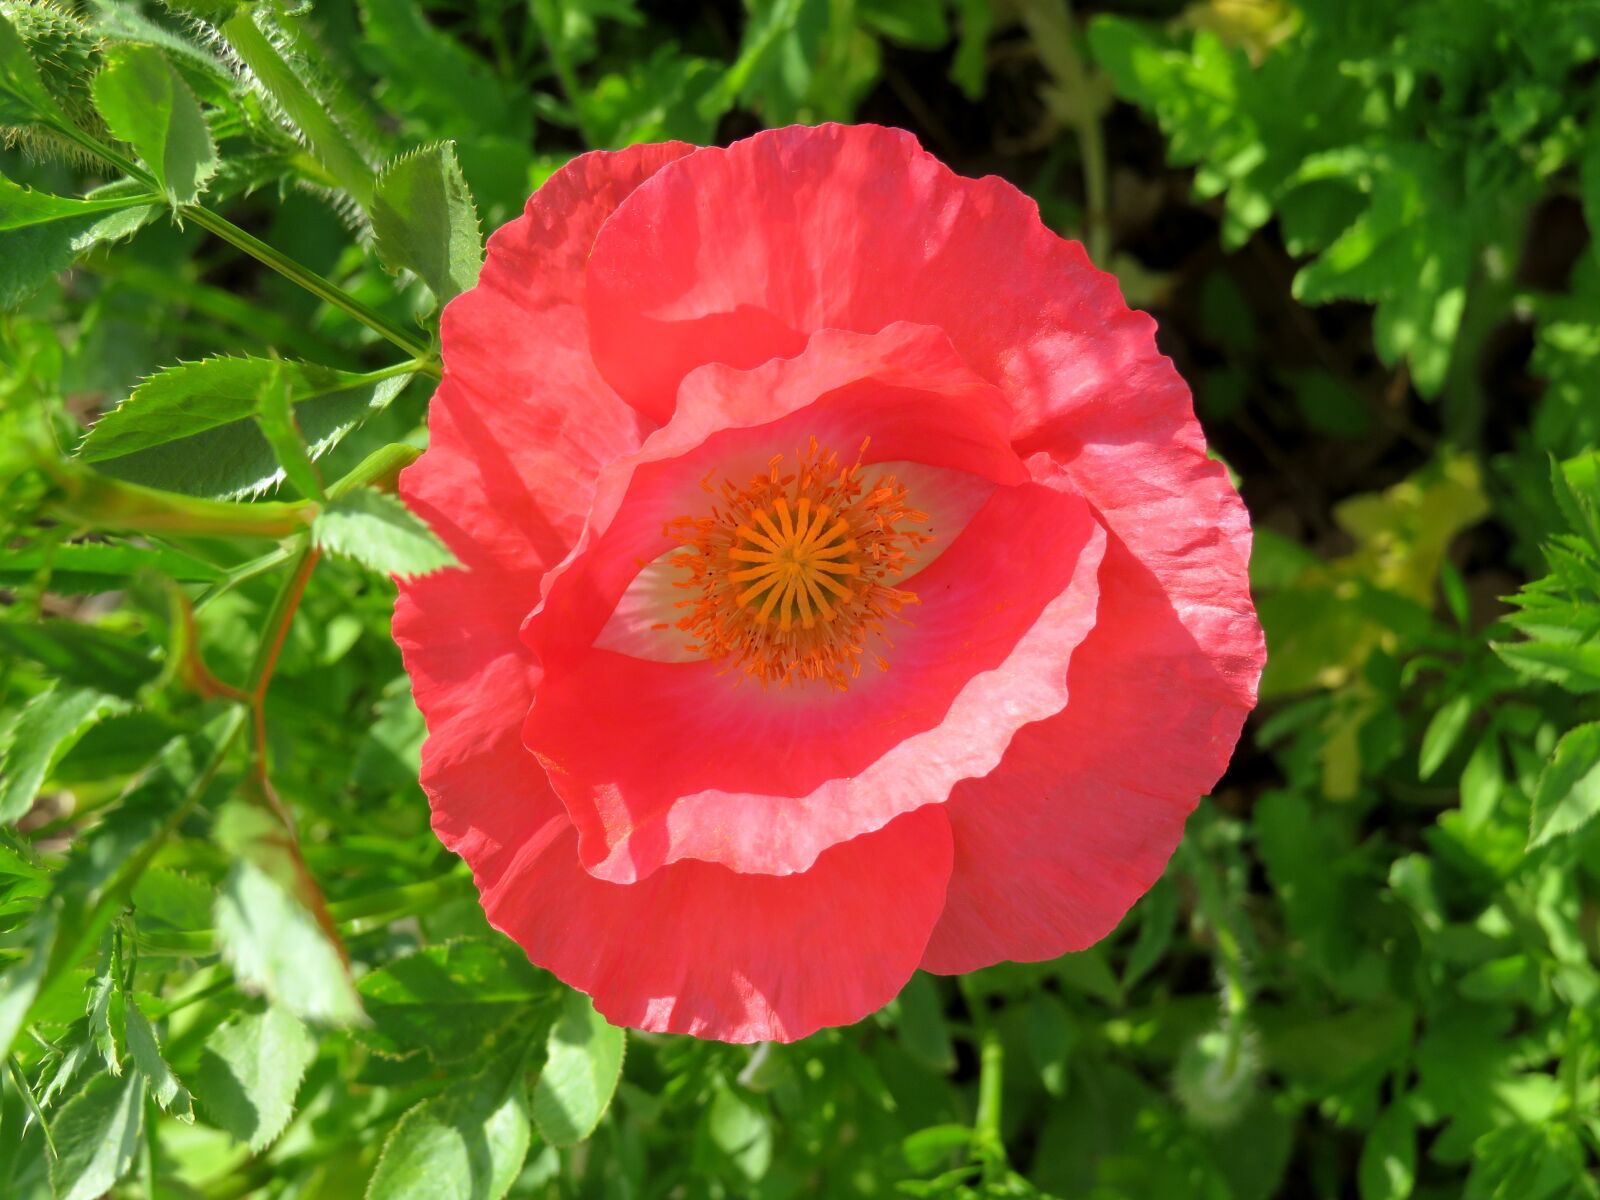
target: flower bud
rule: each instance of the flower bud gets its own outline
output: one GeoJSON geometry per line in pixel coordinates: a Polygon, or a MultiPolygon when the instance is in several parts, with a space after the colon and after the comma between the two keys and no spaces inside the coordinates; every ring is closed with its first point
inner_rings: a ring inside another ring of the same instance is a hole
{"type": "MultiPolygon", "coordinates": [[[[48,0],[0,0],[0,16],[10,23],[26,47],[46,91],[74,126],[100,140],[108,132],[93,102],[91,80],[100,67],[104,43],[97,33],[74,13],[48,0]]],[[[42,124],[0,127],[0,145],[19,146],[34,157],[88,161],[87,151],[42,124]]]]}
{"type": "Polygon", "coordinates": [[[1223,1028],[1209,1030],[1190,1043],[1180,1055],[1174,1077],[1174,1090],[1190,1119],[1197,1124],[1212,1128],[1221,1128],[1233,1124],[1254,1097],[1260,1069],[1259,1045],[1252,1031],[1240,1026],[1233,1029],[1223,1028]]]}

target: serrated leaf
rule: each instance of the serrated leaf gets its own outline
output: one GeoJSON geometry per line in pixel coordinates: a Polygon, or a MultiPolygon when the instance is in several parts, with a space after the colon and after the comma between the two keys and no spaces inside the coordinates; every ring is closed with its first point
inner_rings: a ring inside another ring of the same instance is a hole
{"type": "Polygon", "coordinates": [[[361,1040],[387,1054],[401,1055],[420,1050],[441,1061],[464,1058],[480,1049],[490,1035],[523,1012],[544,993],[540,975],[517,946],[507,940],[471,940],[430,947],[394,961],[365,975],[358,986],[373,1027],[361,1032],[361,1040]]]}
{"type": "Polygon", "coordinates": [[[413,151],[390,164],[379,175],[371,214],[375,248],[381,261],[392,271],[410,270],[424,281],[441,305],[475,284],[483,262],[483,244],[474,202],[455,155],[454,144],[447,142],[413,151]]]}
{"type": "Polygon", "coordinates": [[[194,1123],[192,1096],[176,1077],[162,1055],[156,1032],[130,996],[125,1013],[125,1031],[129,1052],[135,1068],[145,1079],[153,1096],[162,1109],[184,1123],[194,1123]]]}
{"type": "Polygon", "coordinates": [[[67,1034],[57,1042],[57,1048],[65,1041],[67,1047],[54,1067],[49,1080],[39,1098],[40,1107],[48,1107],[57,1096],[63,1093],[79,1071],[91,1058],[94,1047],[88,1032],[86,1020],[80,1019],[71,1026],[67,1034]]]}
{"type": "Polygon", "coordinates": [[[137,194],[108,196],[97,199],[80,199],[58,196],[19,185],[0,174],[0,233],[86,217],[97,218],[109,213],[150,204],[152,198],[137,194]]]}
{"type": "Polygon", "coordinates": [[[195,1080],[201,1107],[208,1119],[256,1152],[271,1144],[289,1121],[302,1077],[316,1053],[316,1044],[307,1028],[290,1012],[271,1005],[260,1013],[236,1015],[207,1036],[195,1080]]]}
{"type": "Polygon", "coordinates": [[[0,977],[0,1054],[7,1053],[33,1007],[81,985],[66,969],[87,954],[125,899],[126,870],[152,852],[155,839],[175,806],[205,781],[204,766],[215,754],[218,739],[229,739],[242,723],[242,715],[235,708],[193,734],[171,740],[116,808],[77,841],[65,865],[54,874],[50,895],[40,904],[23,929],[7,936],[25,951],[0,977]]]}
{"type": "Polygon", "coordinates": [[[29,811],[40,789],[58,763],[93,725],[109,714],[125,710],[127,705],[118,699],[89,688],[77,688],[57,686],[35,698],[21,710],[10,731],[4,756],[0,758],[0,823],[14,823],[29,811]]]}
{"type": "MultiPolygon", "coordinates": [[[[257,19],[258,12],[235,13],[238,4],[229,2],[226,13],[209,18],[249,70],[249,79],[269,98],[272,105],[302,137],[313,155],[337,183],[363,208],[370,206],[374,175],[364,155],[341,123],[337,90],[320,87],[303,56],[304,44],[282,48],[257,19]]],[[[281,37],[287,30],[279,23],[276,30],[281,37]]],[[[205,7],[224,7],[212,0],[205,7]]]]}
{"type": "Polygon", "coordinates": [[[575,1145],[589,1138],[609,1107],[620,1078],[626,1043],[624,1031],[608,1024],[594,1009],[587,996],[572,990],[564,997],[562,1011],[547,1037],[547,1059],[532,1090],[531,1108],[534,1121],[547,1143],[560,1147],[575,1145]]]}
{"type": "Polygon", "coordinates": [[[394,369],[358,375],[311,363],[252,358],[218,357],[164,369],[146,379],[115,409],[101,417],[82,443],[78,456],[112,477],[193,495],[224,499],[260,493],[284,478],[270,444],[253,420],[261,392],[277,369],[291,391],[295,419],[313,460],[323,455],[366,418],[388,406],[412,376],[408,370],[394,369]]]}
{"type": "Polygon", "coordinates": [[[367,1200],[501,1200],[520,1173],[532,1137],[519,1060],[494,1062],[488,1069],[408,1111],[387,1139],[367,1192],[367,1200]]]}
{"type": "Polygon", "coordinates": [[[15,1055],[8,1055],[5,1059],[5,1071],[23,1105],[25,1113],[23,1131],[36,1122],[43,1132],[48,1155],[52,1161],[57,1157],[53,1142],[50,1136],[48,1123],[44,1115],[40,1101],[35,1097],[31,1085],[22,1071],[15,1055]]]}
{"type": "Polygon", "coordinates": [[[70,267],[77,257],[92,246],[126,237],[146,222],[158,210],[148,202],[146,189],[116,184],[97,190],[81,201],[26,190],[0,175],[0,311],[15,308],[46,281],[70,267]]]}
{"type": "Polygon", "coordinates": [[[257,425],[273,450],[274,455],[291,483],[306,499],[326,499],[321,477],[312,461],[302,434],[295,419],[291,376],[281,361],[275,360],[259,391],[254,415],[257,425]]]}
{"type": "Polygon", "coordinates": [[[218,166],[218,156],[200,106],[188,84],[157,48],[123,42],[107,50],[105,66],[96,74],[92,87],[95,104],[115,136],[131,145],[174,205],[193,203],[218,166]]]}
{"type": "Polygon", "coordinates": [[[1600,721],[1570,729],[1557,744],[1551,759],[1540,778],[1533,804],[1529,850],[1581,829],[1600,811],[1600,721]]]}
{"type": "Polygon", "coordinates": [[[429,528],[395,497],[368,489],[358,489],[331,501],[317,516],[312,527],[313,542],[325,552],[349,557],[373,570],[400,576],[421,575],[456,564],[454,556],[429,528]]]}
{"type": "Polygon", "coordinates": [[[35,913],[21,937],[15,940],[23,952],[20,960],[10,963],[0,977],[0,1054],[8,1053],[48,977],[50,961],[61,933],[60,913],[55,905],[45,904],[35,913]]]}
{"type": "Polygon", "coordinates": [[[350,1025],[365,1019],[342,948],[321,896],[290,838],[260,806],[232,802],[218,819],[216,838],[236,858],[217,896],[214,918],[219,949],[243,987],[262,992],[300,1018],[337,1025],[350,1025]]]}
{"type": "Polygon", "coordinates": [[[116,929],[108,928],[103,936],[97,964],[88,984],[86,995],[86,1016],[90,1037],[110,1073],[114,1075],[121,1075],[121,1053],[117,1035],[124,1006],[121,991],[121,964],[116,929]]]}
{"type": "Polygon", "coordinates": [[[57,1200],[97,1200],[110,1190],[131,1168],[141,1143],[144,1091],[143,1077],[132,1071],[120,1079],[106,1074],[97,1078],[63,1108],[51,1127],[58,1154],[50,1172],[57,1200]]]}

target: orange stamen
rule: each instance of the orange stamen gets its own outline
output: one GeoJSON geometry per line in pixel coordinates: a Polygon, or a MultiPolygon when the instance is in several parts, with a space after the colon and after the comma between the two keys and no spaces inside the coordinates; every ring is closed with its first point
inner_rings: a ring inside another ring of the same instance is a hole
{"type": "Polygon", "coordinates": [[[690,574],[679,583],[692,594],[677,605],[689,611],[675,625],[690,636],[689,649],[720,660],[763,685],[819,681],[844,691],[859,676],[864,655],[884,670],[889,664],[872,643],[891,645],[883,627],[918,596],[889,583],[914,561],[911,551],[933,539],[917,527],[929,518],[907,504],[906,489],[891,475],[879,476],[868,487],[863,479],[865,442],[855,463],[841,468],[837,455],[812,440],[797,456],[796,470],[784,474],[780,454],[742,488],[727,480],[713,488],[709,473],[702,484],[721,500],[706,517],[682,516],[668,523],[667,533],[685,548],[671,560],[690,574]]]}

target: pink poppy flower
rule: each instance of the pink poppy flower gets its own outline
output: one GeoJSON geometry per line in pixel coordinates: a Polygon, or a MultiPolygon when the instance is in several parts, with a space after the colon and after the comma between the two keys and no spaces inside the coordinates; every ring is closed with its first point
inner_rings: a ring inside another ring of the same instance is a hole
{"type": "Polygon", "coordinates": [[[431,447],[402,478],[402,496],[449,543],[463,567],[401,584],[394,629],[429,729],[422,774],[438,836],[471,864],[489,920],[618,1024],[734,1041],[787,1040],[858,1019],[891,1000],[916,968],[958,974],[1002,960],[1046,960],[1102,939],[1163,870],[1194,804],[1222,772],[1254,697],[1264,646],[1247,588],[1248,518],[1221,465],[1208,459],[1186,386],[1154,345],[1152,319],[1127,309],[1113,280],[1041,224],[1033,203],[1003,180],[959,178],[896,129],[826,126],[765,132],[724,149],[665,144],[581,156],[559,171],[491,241],[481,279],[443,314],[444,378],[430,410],[431,447]]]}

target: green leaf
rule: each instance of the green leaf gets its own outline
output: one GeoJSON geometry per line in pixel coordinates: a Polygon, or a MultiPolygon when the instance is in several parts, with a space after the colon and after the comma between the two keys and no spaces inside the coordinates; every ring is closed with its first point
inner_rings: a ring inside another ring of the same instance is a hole
{"type": "Polygon", "coordinates": [[[1080,1036],[1070,1012],[1060,999],[1049,993],[1039,992],[1029,1000],[1026,1014],[1029,1048],[1045,1090],[1050,1096],[1059,1097],[1065,1094],[1069,1077],[1070,1055],[1080,1036]]]}
{"type": "Polygon", "coordinates": [[[122,968],[116,929],[108,928],[103,937],[98,963],[89,981],[86,996],[86,1017],[91,1040],[112,1075],[121,1075],[121,1052],[117,1035],[123,1024],[124,999],[121,980],[122,968]]]}
{"type": "Polygon", "coordinates": [[[64,620],[48,620],[34,624],[0,623],[0,648],[38,664],[63,684],[81,685],[130,699],[159,674],[159,668],[143,645],[129,637],[79,622],[64,620]]]}
{"type": "Polygon", "coordinates": [[[390,271],[410,270],[423,280],[441,305],[475,284],[483,261],[483,243],[473,199],[457,160],[453,143],[446,142],[416,150],[392,162],[379,175],[371,214],[375,248],[381,261],[390,271]]]}
{"type": "Polygon", "coordinates": [[[105,1074],[97,1078],[63,1108],[51,1128],[58,1156],[50,1172],[57,1200],[97,1200],[110,1190],[131,1168],[141,1144],[144,1092],[143,1077],[132,1071],[120,1079],[105,1074]]]}
{"type": "Polygon", "coordinates": [[[421,1050],[442,1062],[467,1057],[480,1049],[494,1032],[510,1022],[548,991],[522,951],[508,939],[461,941],[430,947],[393,961],[363,977],[358,986],[373,1027],[361,1032],[361,1041],[386,1054],[402,1055],[421,1050]]]}
{"type": "Polygon", "coordinates": [[[56,687],[39,695],[23,708],[11,728],[4,757],[0,757],[0,823],[13,823],[27,813],[39,791],[53,769],[85,733],[104,716],[127,709],[125,704],[113,697],[89,688],[56,687]]]}
{"type": "Polygon", "coordinates": [[[918,0],[860,0],[857,6],[857,17],[864,26],[896,42],[919,49],[940,49],[949,40],[950,32],[942,4],[918,0]]]}
{"type": "Polygon", "coordinates": [[[59,196],[23,187],[0,174],[0,233],[88,217],[98,218],[105,214],[148,205],[155,197],[140,193],[107,196],[97,199],[77,199],[59,196]]]}
{"type": "Polygon", "coordinates": [[[705,1118],[706,1133],[712,1143],[727,1156],[733,1169],[749,1183],[757,1182],[765,1176],[771,1164],[774,1138],[771,1123],[765,1113],[730,1086],[721,1083],[716,1088],[705,1118]]]}
{"type": "Polygon", "coordinates": [[[219,949],[243,987],[262,992],[301,1018],[337,1025],[350,1025],[365,1019],[342,948],[318,889],[305,867],[291,836],[258,804],[230,803],[218,819],[216,837],[235,858],[216,900],[215,923],[219,949]]]}
{"type": "Polygon", "coordinates": [[[1168,878],[1156,882],[1134,909],[1139,922],[1138,935],[1129,952],[1124,965],[1122,983],[1124,989],[1130,988],[1162,959],[1170,945],[1177,924],[1178,893],[1168,878]]]}
{"type": "Polygon", "coordinates": [[[293,1113],[295,1097],[305,1072],[316,1053],[316,1043],[304,1024],[284,1008],[269,1005],[263,1012],[235,1015],[207,1037],[194,1080],[206,1118],[258,1153],[280,1134],[293,1113]]]}
{"type": "Polygon", "coordinates": [[[366,1194],[368,1200],[501,1200],[520,1173],[532,1138],[519,1059],[513,1055],[408,1111],[387,1139],[366,1194]]]}
{"type": "Polygon", "coordinates": [[[21,948],[23,957],[7,966],[0,978],[0,1054],[8,1053],[49,977],[49,967],[61,933],[60,915],[56,906],[45,904],[31,919],[22,937],[18,937],[15,944],[21,948]]]}
{"type": "Polygon", "coordinates": [[[106,53],[106,64],[93,80],[94,102],[115,136],[132,145],[173,205],[193,203],[220,163],[200,106],[189,86],[160,51],[150,46],[125,43],[112,46],[106,53]]]}
{"type": "Polygon", "coordinates": [[[1470,720],[1473,709],[1473,698],[1466,693],[1453,698],[1434,714],[1425,732],[1421,745],[1418,770],[1419,778],[1427,780],[1440,768],[1458,743],[1470,720]]]}
{"type": "Polygon", "coordinates": [[[214,889],[211,885],[164,867],[155,867],[143,873],[132,890],[132,900],[141,920],[147,919],[164,922],[179,930],[199,930],[209,928],[213,903],[214,889]]]}
{"type": "Polygon", "coordinates": [[[129,1052],[136,1070],[145,1078],[152,1094],[162,1109],[184,1123],[194,1123],[193,1098],[178,1080],[163,1057],[154,1028],[130,996],[126,1002],[125,1029],[129,1052]]]}
{"type": "Polygon", "coordinates": [[[262,493],[285,477],[271,446],[253,420],[263,391],[277,371],[289,390],[295,418],[313,460],[328,452],[355,426],[389,405],[413,374],[405,366],[356,375],[311,363],[252,358],[217,357],[164,369],[142,382],[120,405],[97,421],[78,451],[81,458],[116,478],[192,495],[226,498],[262,493]]]}
{"type": "Polygon", "coordinates": [[[0,175],[0,311],[16,308],[46,281],[68,268],[84,252],[95,245],[128,237],[157,212],[146,188],[119,183],[97,190],[81,201],[28,190],[0,175]]]}
{"type": "Polygon", "coordinates": [[[546,1142],[559,1147],[574,1145],[588,1139],[609,1107],[621,1074],[626,1041],[624,1031],[608,1024],[596,1013],[587,997],[573,990],[564,997],[562,1013],[547,1037],[547,1060],[531,1093],[532,1116],[546,1142]]]}
{"type": "Polygon", "coordinates": [[[1551,759],[1540,778],[1533,804],[1529,850],[1581,829],[1600,811],[1600,721],[1570,729],[1557,744],[1551,759]]]}
{"type": "MultiPolygon", "coordinates": [[[[1590,125],[1580,164],[1580,192],[1584,216],[1590,230],[1600,229],[1600,130],[1590,125]]],[[[1590,249],[1593,254],[1600,255],[1600,243],[1592,240],[1590,249]]]]}
{"type": "Polygon", "coordinates": [[[93,542],[67,544],[9,552],[0,567],[0,586],[13,587],[29,582],[48,565],[50,591],[57,594],[84,595],[121,589],[131,577],[149,569],[184,583],[209,583],[221,579],[224,572],[198,558],[164,547],[93,542]]]}
{"type": "Polygon", "coordinates": [[[984,96],[989,66],[988,59],[988,44],[994,21],[994,10],[990,0],[955,0],[959,26],[959,36],[949,75],[969,100],[978,101],[984,96]]]}
{"type": "Polygon", "coordinates": [[[950,1070],[955,1064],[954,1050],[948,1027],[944,1019],[942,999],[938,988],[930,976],[920,972],[913,975],[899,995],[896,1028],[901,1043],[912,1056],[929,1068],[941,1072],[950,1070]]]}
{"type": "Polygon", "coordinates": [[[292,381],[282,362],[275,360],[259,394],[255,418],[258,427],[273,449],[274,454],[290,482],[305,498],[323,500],[325,496],[321,477],[313,463],[294,415],[292,381]]]}
{"type": "Polygon", "coordinates": [[[50,892],[22,929],[8,936],[24,953],[0,975],[0,1055],[7,1052],[34,1007],[81,991],[81,978],[70,972],[95,944],[115,914],[125,903],[133,879],[147,862],[173,809],[206,785],[218,787],[215,776],[219,746],[231,741],[243,723],[241,712],[233,708],[199,732],[172,740],[115,809],[76,842],[66,864],[55,874],[50,892]]]}
{"type": "Polygon", "coordinates": [[[325,552],[348,557],[374,570],[401,576],[421,575],[457,564],[453,554],[418,517],[392,496],[363,487],[331,501],[317,516],[312,527],[313,542],[325,552]]]}
{"type": "Polygon", "coordinates": [[[1363,1147],[1357,1172],[1360,1200],[1406,1200],[1412,1193],[1416,1177],[1416,1138],[1415,1121],[1406,1102],[1402,1099],[1392,1103],[1376,1121],[1363,1147]]]}
{"type": "Polygon", "coordinates": [[[942,1124],[924,1128],[906,1137],[902,1143],[902,1151],[908,1164],[915,1173],[924,1174],[954,1165],[958,1156],[964,1156],[972,1140],[973,1132],[968,1126],[956,1124],[942,1124]]]}
{"type": "Polygon", "coordinates": [[[0,14],[0,125],[22,125],[32,123],[41,118],[67,121],[66,116],[45,89],[22,38],[9,20],[0,14]]]}
{"type": "Polygon", "coordinates": [[[371,205],[373,174],[361,150],[340,121],[335,90],[320,87],[302,53],[303,43],[285,54],[257,22],[257,11],[234,14],[236,4],[229,2],[224,13],[209,18],[249,70],[251,80],[270,97],[295,129],[303,136],[311,152],[333,178],[363,209],[371,205]]]}

